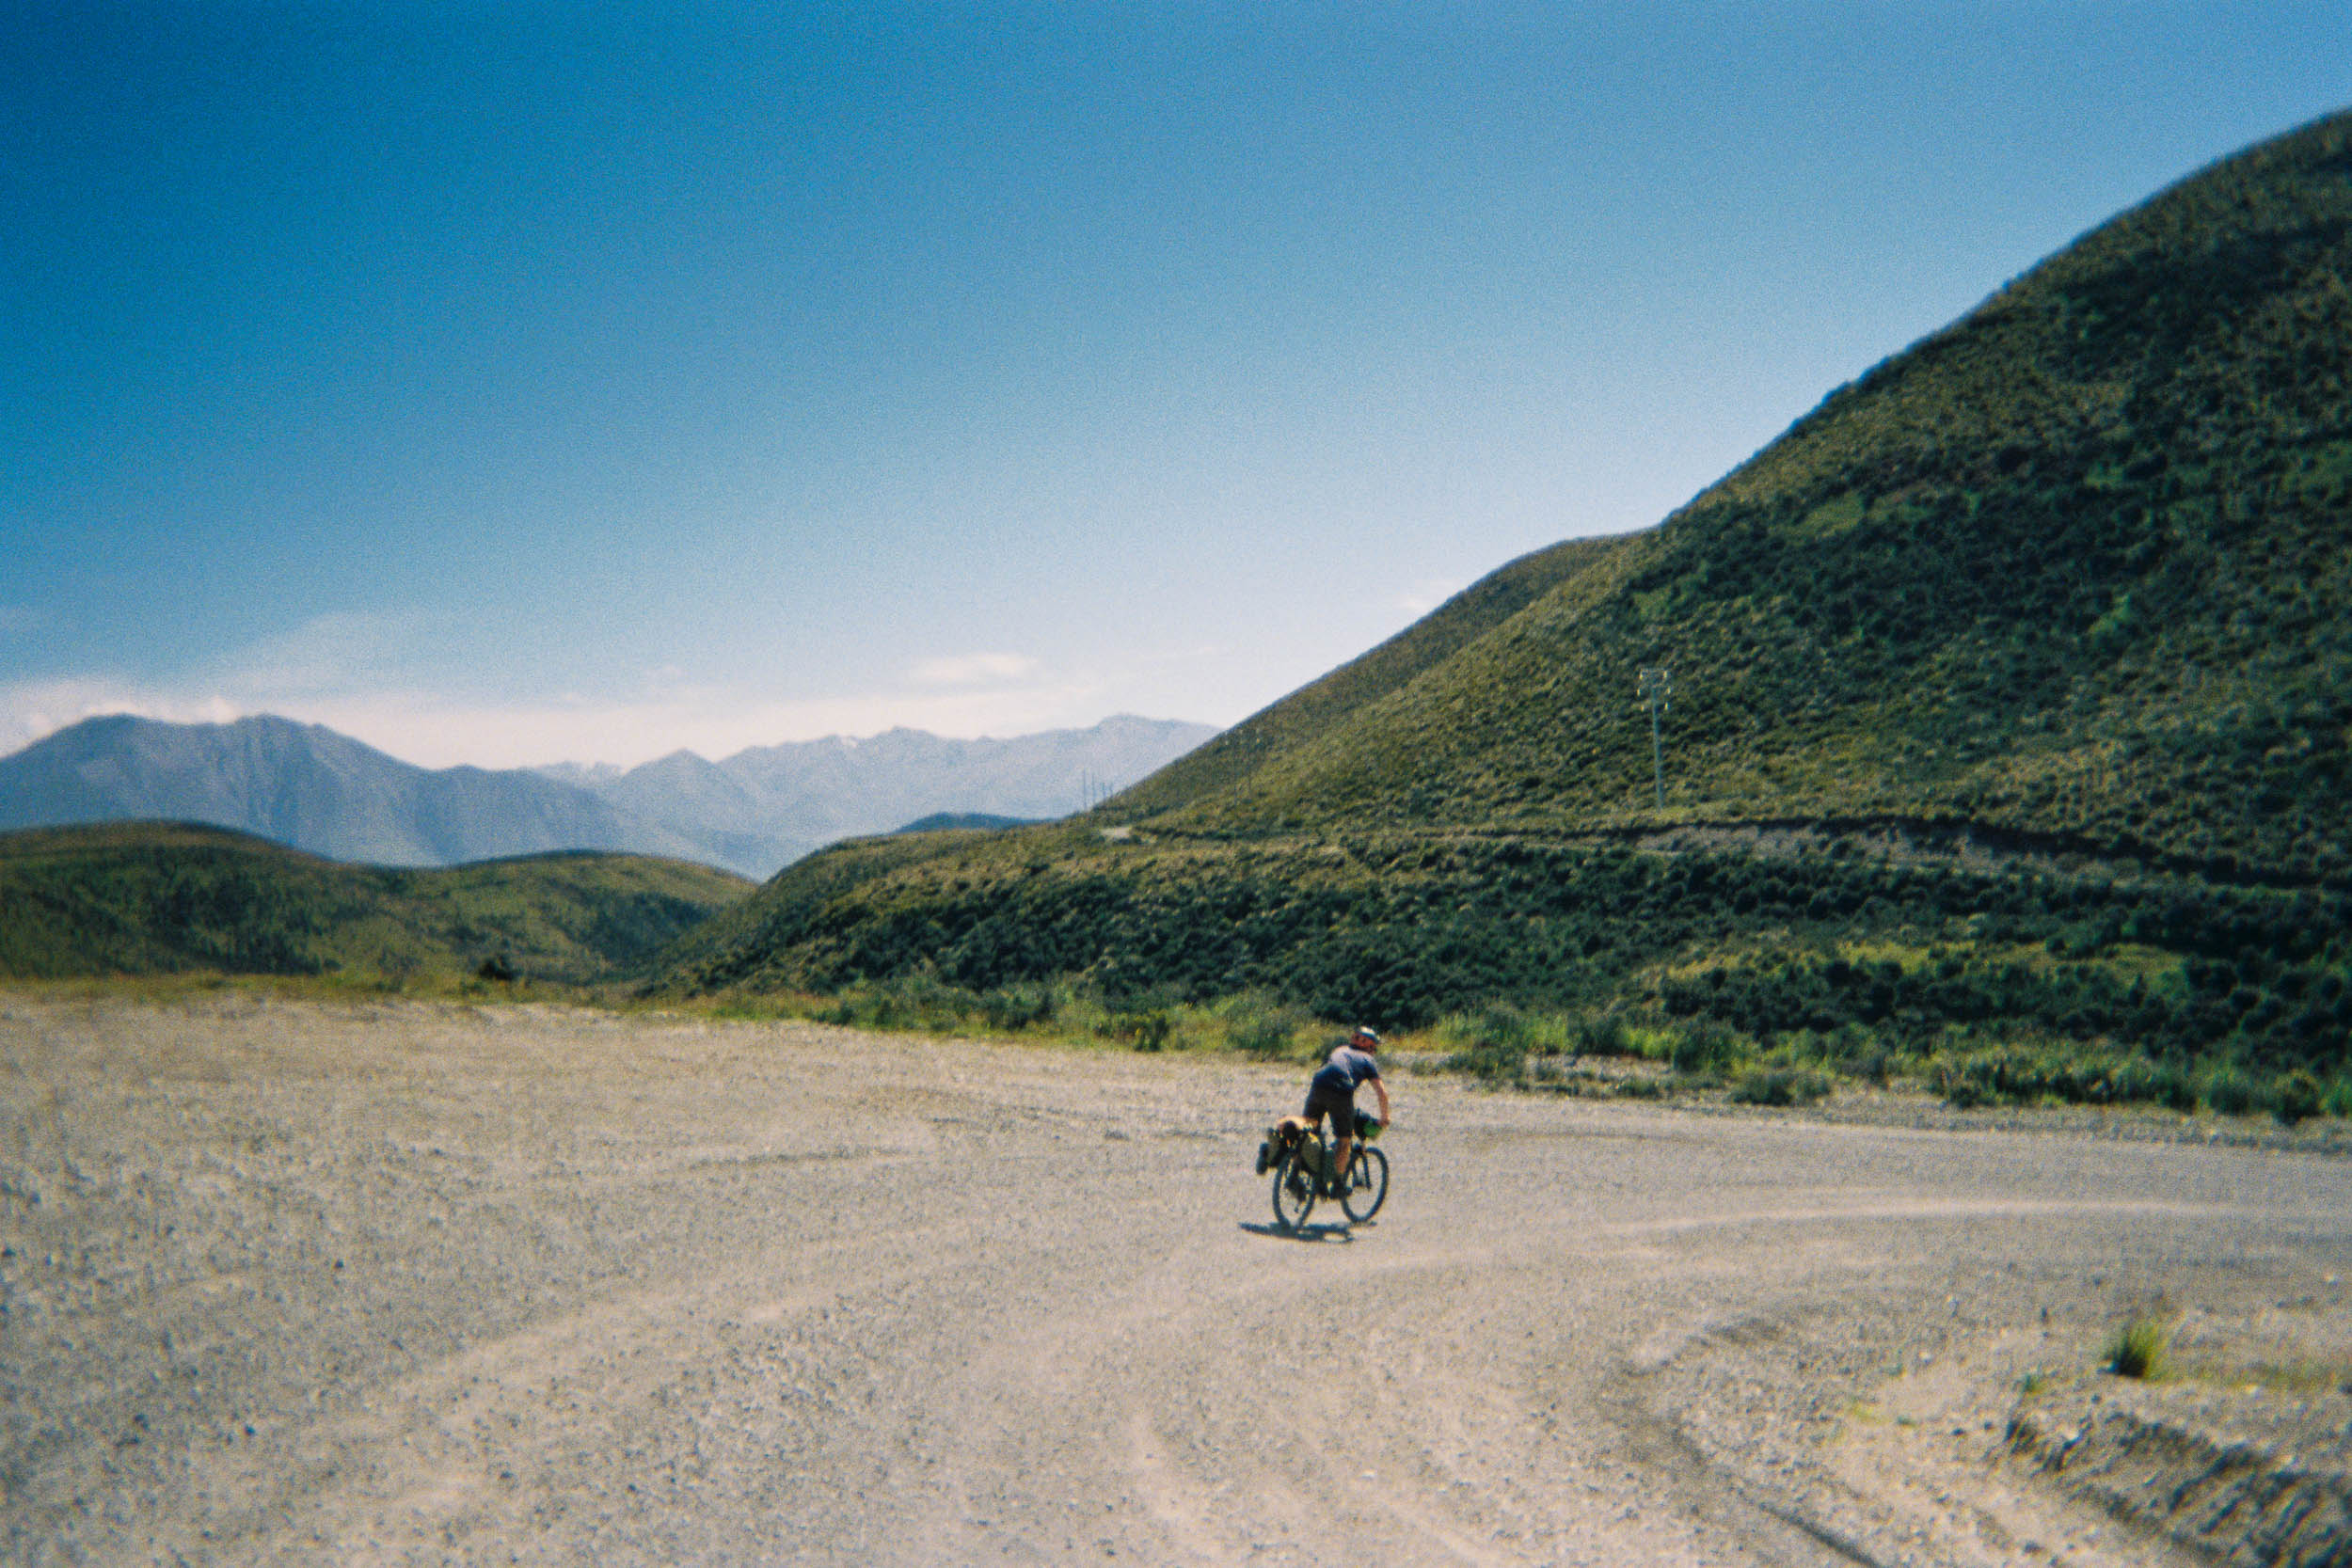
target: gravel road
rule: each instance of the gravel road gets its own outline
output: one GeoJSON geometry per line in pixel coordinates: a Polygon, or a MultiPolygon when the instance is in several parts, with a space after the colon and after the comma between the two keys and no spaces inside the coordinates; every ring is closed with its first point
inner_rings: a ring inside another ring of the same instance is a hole
{"type": "Polygon", "coordinates": [[[167,1005],[0,992],[0,1558],[13,1563],[2105,1563],[2208,1560],[2052,1469],[2051,1421],[2162,1395],[2093,1374],[2100,1341],[2128,1311],[2155,1302],[2206,1359],[2182,1387],[2230,1421],[2272,1414],[2287,1470],[2339,1475],[2351,1418],[2352,1161],[2297,1152],[2016,1132],[1929,1131],[1508,1097],[1400,1074],[1393,1195],[1375,1224],[1279,1234],[1250,1164],[1260,1128],[1303,1091],[1300,1069],[523,1007],[312,1005],[229,992],[167,1005]],[[2032,1454],[2010,1438],[2027,1371],[2050,1402],[2032,1454]]]}

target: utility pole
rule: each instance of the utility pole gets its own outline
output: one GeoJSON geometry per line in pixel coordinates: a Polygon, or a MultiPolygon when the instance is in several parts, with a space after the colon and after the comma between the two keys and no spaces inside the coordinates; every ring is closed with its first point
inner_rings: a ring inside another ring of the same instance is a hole
{"type": "Polygon", "coordinates": [[[1638,675],[1637,694],[1647,702],[1652,729],[1654,770],[1657,804],[1660,809],[1663,809],[1662,765],[1662,751],[1660,723],[1661,716],[1667,708],[1671,687],[1669,668],[1641,667],[1638,675]]]}

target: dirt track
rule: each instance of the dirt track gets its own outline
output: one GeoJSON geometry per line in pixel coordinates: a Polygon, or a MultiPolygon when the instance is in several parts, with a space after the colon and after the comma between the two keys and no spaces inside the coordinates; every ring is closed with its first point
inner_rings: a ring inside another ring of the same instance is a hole
{"type": "Polygon", "coordinates": [[[1516,1099],[1400,1078],[1395,1194],[1375,1226],[1278,1236],[1248,1163],[1259,1126],[1297,1098],[1299,1069],[518,1009],[332,1008],[230,996],[167,1007],[0,999],[0,1558],[14,1562],[949,1563],[1093,1560],[1220,1563],[2153,1562],[2196,1560],[2037,1473],[2004,1439],[2024,1370],[2051,1373],[2050,1400],[2112,1411],[2140,1391],[2088,1375],[2099,1339],[2129,1307],[2160,1292],[2221,1358],[2257,1338],[2304,1371],[2285,1393],[2196,1386],[2231,1421],[2281,1411],[2303,1467],[2340,1462],[2352,1403],[2330,1379],[2352,1337],[2352,1160],[2016,1132],[1922,1132],[1516,1099]]]}

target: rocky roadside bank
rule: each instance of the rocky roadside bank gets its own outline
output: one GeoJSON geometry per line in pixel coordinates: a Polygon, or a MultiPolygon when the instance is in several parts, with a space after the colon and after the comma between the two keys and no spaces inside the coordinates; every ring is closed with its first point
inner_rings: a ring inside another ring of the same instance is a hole
{"type": "Polygon", "coordinates": [[[2315,1412],[2310,1400],[2263,1409],[2208,1395],[2186,1402],[2145,1387],[2074,1394],[2014,1416],[2006,1435],[2016,1460],[2072,1494],[2228,1563],[2312,1568],[2352,1561],[2352,1423],[2327,1421],[2333,1409],[2315,1412]]]}

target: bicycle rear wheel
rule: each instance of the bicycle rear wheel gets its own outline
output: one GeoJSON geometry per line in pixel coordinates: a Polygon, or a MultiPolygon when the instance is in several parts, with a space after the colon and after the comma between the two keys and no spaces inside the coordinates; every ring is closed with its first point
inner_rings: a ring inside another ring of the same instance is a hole
{"type": "Polygon", "coordinates": [[[1299,1152],[1295,1150],[1281,1157],[1275,1169],[1272,1190],[1273,1212],[1278,1224],[1284,1229],[1295,1230],[1303,1226],[1314,1206],[1317,1195],[1317,1183],[1310,1166],[1303,1162],[1299,1152]]]}
{"type": "Polygon", "coordinates": [[[1385,1152],[1359,1145],[1354,1151],[1350,1162],[1348,1192],[1341,1199],[1343,1209],[1352,1222],[1369,1221],[1384,1203],[1388,1186],[1389,1171],[1385,1152]]]}

